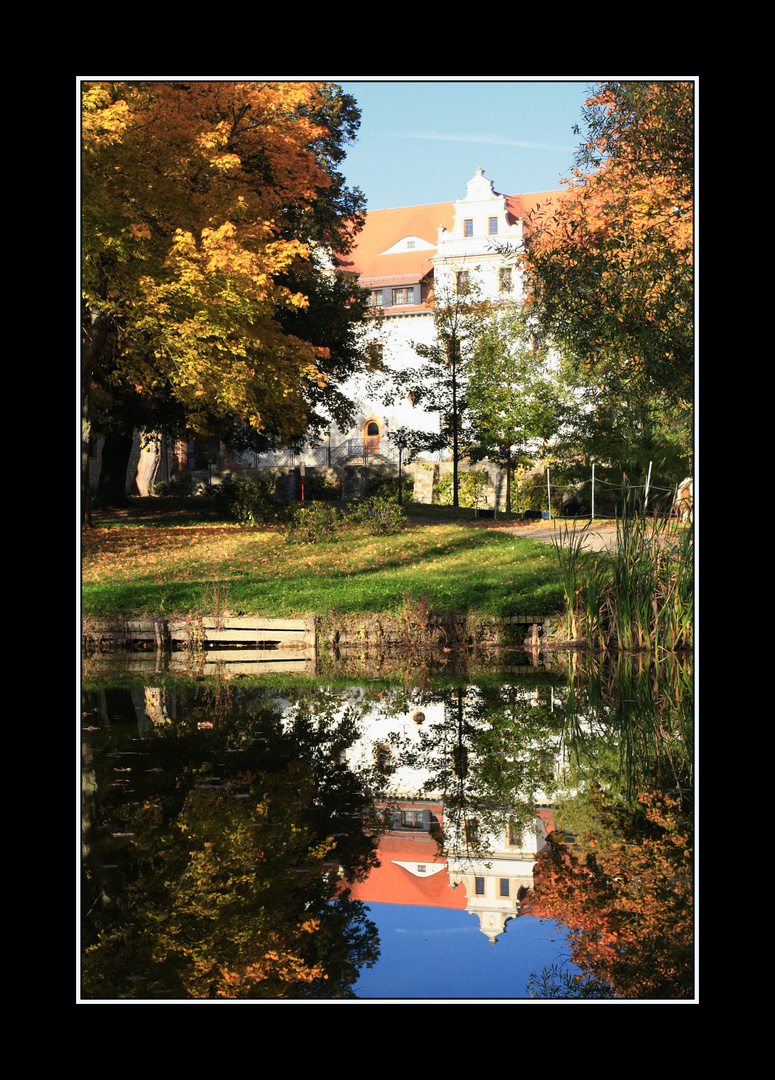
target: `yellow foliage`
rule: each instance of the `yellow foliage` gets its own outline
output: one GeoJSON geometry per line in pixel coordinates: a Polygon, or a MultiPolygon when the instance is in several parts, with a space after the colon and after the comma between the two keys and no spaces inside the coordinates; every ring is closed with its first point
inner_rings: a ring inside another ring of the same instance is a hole
{"type": "MultiPolygon", "coordinates": [[[[112,381],[145,387],[164,386],[188,411],[192,428],[200,427],[214,415],[241,415],[258,430],[270,423],[292,435],[304,427],[303,381],[321,383],[318,362],[327,352],[282,332],[274,317],[282,308],[306,308],[307,296],[279,284],[279,277],[309,262],[310,250],[301,240],[280,238],[277,223],[286,205],[311,206],[316,191],[331,182],[308,147],[323,131],[304,114],[318,99],[322,83],[152,83],[140,82],[85,83],[82,96],[83,247],[83,310],[119,316],[120,346],[106,355],[112,381]],[[250,161],[262,160],[262,176],[252,175],[250,161]]],[[[101,380],[100,356],[90,356],[91,373],[101,380]]]]}

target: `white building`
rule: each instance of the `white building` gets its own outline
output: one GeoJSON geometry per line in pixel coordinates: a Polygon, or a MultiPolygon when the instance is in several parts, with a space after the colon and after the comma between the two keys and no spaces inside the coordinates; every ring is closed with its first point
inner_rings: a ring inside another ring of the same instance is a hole
{"type": "MultiPolygon", "coordinates": [[[[390,369],[417,367],[420,362],[413,344],[431,344],[435,335],[431,294],[449,295],[465,282],[476,285],[483,298],[517,305],[524,299],[521,280],[511,253],[519,251],[530,222],[528,215],[540,205],[553,202],[564,193],[560,190],[524,195],[504,195],[495,191],[492,183],[479,168],[466,185],[466,195],[458,201],[369,212],[352,253],[338,262],[340,271],[356,275],[361,286],[370,292],[372,309],[379,316],[365,334],[364,349],[376,349],[390,369]]],[[[365,395],[363,383],[354,382],[350,389],[358,414],[350,431],[332,430],[332,444],[353,440],[354,445],[366,444],[373,453],[390,444],[390,431],[402,425],[420,431],[439,432],[439,415],[414,406],[408,397],[387,407],[365,395]]]]}

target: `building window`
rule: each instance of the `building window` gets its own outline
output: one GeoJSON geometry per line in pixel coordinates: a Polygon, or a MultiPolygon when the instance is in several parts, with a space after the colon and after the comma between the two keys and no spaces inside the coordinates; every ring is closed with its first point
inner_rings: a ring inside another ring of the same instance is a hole
{"type": "Polygon", "coordinates": [[[484,877],[475,877],[475,894],[478,896],[485,896],[485,881],[484,877]]]}
{"type": "Polygon", "coordinates": [[[478,843],[479,837],[479,825],[477,819],[466,819],[464,827],[464,833],[466,844],[470,846],[474,846],[478,843]]]}
{"type": "Polygon", "coordinates": [[[381,363],[383,359],[384,348],[382,343],[378,342],[372,342],[367,345],[365,351],[369,361],[373,364],[381,363]]]}
{"type": "Polygon", "coordinates": [[[499,290],[502,292],[507,292],[512,290],[512,267],[501,267],[499,270],[499,290]]]}
{"type": "Polygon", "coordinates": [[[464,219],[464,224],[463,233],[465,237],[469,237],[473,236],[473,219],[464,219]]]}
{"type": "Polygon", "coordinates": [[[392,302],[393,306],[399,306],[412,305],[415,303],[414,296],[414,287],[398,288],[392,290],[392,302]]]}
{"type": "Polygon", "coordinates": [[[490,216],[488,220],[488,231],[489,235],[494,235],[498,233],[498,221],[497,217],[490,216]]]}
{"type": "Polygon", "coordinates": [[[424,864],[417,864],[417,873],[422,873],[422,874],[426,873],[426,865],[424,864]]]}
{"type": "Polygon", "coordinates": [[[392,771],[391,764],[391,752],[389,747],[385,745],[381,745],[376,748],[375,753],[375,764],[378,771],[384,773],[388,773],[392,771]]]}
{"type": "Polygon", "coordinates": [[[406,248],[409,249],[414,249],[415,247],[415,241],[413,240],[407,240],[406,244],[406,248]]]}
{"type": "Polygon", "coordinates": [[[499,892],[501,897],[509,897],[510,893],[509,884],[509,879],[501,878],[499,884],[499,892]]]}
{"type": "Polygon", "coordinates": [[[513,823],[509,823],[508,828],[508,846],[515,847],[523,847],[523,836],[522,831],[519,826],[513,823]]]}
{"type": "Polygon", "coordinates": [[[468,287],[469,281],[469,271],[456,271],[456,288],[458,292],[462,292],[468,287]]]}
{"type": "Polygon", "coordinates": [[[384,295],[382,289],[371,290],[371,307],[376,308],[381,308],[384,304],[384,295]]]}
{"type": "Polygon", "coordinates": [[[401,822],[403,827],[417,829],[423,827],[423,812],[416,810],[402,810],[401,815],[401,822]]]}

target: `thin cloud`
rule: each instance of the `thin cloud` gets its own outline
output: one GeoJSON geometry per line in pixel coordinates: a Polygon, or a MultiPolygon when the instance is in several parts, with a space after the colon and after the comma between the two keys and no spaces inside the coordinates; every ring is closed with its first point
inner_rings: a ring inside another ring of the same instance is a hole
{"type": "Polygon", "coordinates": [[[394,133],[392,137],[401,137],[420,140],[474,143],[509,146],[527,149],[536,149],[561,152],[573,152],[576,147],[518,140],[498,135],[419,132],[415,133],[408,132],[404,133],[394,133]]]}

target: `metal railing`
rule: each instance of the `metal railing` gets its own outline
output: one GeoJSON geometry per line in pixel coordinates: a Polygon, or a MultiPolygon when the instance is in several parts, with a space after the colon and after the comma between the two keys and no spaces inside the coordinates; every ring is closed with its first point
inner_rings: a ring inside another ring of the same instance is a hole
{"type": "Polygon", "coordinates": [[[368,439],[349,439],[335,445],[327,444],[316,447],[308,447],[299,453],[287,448],[258,455],[255,459],[255,468],[281,467],[296,467],[302,463],[310,467],[321,467],[348,464],[373,464],[381,462],[398,463],[398,451],[387,443],[385,439],[376,440],[368,439]]]}

